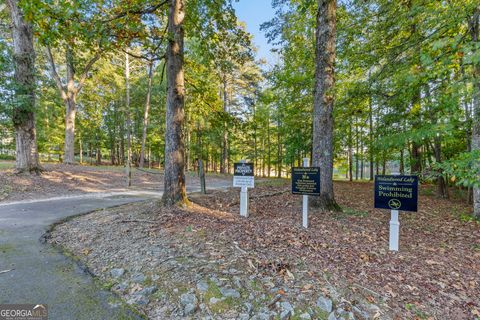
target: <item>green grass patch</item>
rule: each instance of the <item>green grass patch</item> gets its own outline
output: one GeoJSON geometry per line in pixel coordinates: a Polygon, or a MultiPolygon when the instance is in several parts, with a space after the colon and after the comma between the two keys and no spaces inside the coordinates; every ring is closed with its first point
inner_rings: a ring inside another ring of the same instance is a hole
{"type": "Polygon", "coordinates": [[[406,303],[405,306],[406,309],[412,312],[416,315],[416,319],[429,319],[429,316],[425,312],[418,310],[414,304],[406,303]]]}
{"type": "Polygon", "coordinates": [[[274,187],[285,186],[292,182],[290,181],[292,180],[285,178],[260,178],[260,177],[257,179],[263,179],[257,182],[256,181],[256,185],[261,186],[270,186],[274,187]]]}
{"type": "Polygon", "coordinates": [[[104,281],[105,282],[101,283],[101,287],[104,289],[109,291],[116,283],[112,279],[108,279],[110,280],[104,281]]]}
{"type": "MultiPolygon", "coordinates": [[[[316,319],[323,320],[327,320],[329,316],[329,313],[325,311],[318,307],[315,307],[314,310],[315,310],[315,314],[313,318],[316,319]]],[[[300,319],[299,317],[298,319],[300,319]]]]}
{"type": "Polygon", "coordinates": [[[466,212],[460,212],[458,216],[458,219],[463,222],[475,222],[479,224],[480,224],[480,218],[478,218],[474,216],[473,215],[466,212]]]}
{"type": "Polygon", "coordinates": [[[7,243],[5,244],[0,244],[0,253],[4,253],[5,254],[10,253],[15,251],[15,247],[12,245],[7,243]]]}
{"type": "Polygon", "coordinates": [[[221,294],[220,289],[213,281],[209,280],[208,283],[209,287],[207,291],[205,292],[204,297],[205,302],[209,305],[210,310],[214,313],[218,314],[237,307],[239,299],[236,299],[232,297],[225,297],[221,294]],[[210,298],[224,299],[213,304],[210,304],[210,298]]]}
{"type": "Polygon", "coordinates": [[[335,218],[340,219],[345,219],[349,217],[359,217],[364,218],[368,216],[368,212],[354,209],[352,208],[343,207],[342,210],[342,212],[338,212],[335,214],[335,218]]]}
{"type": "Polygon", "coordinates": [[[15,167],[15,162],[11,161],[0,161],[0,170],[6,170],[11,169],[15,167]]]}
{"type": "Polygon", "coordinates": [[[427,196],[433,196],[435,193],[434,189],[431,187],[426,186],[422,186],[422,188],[420,190],[420,195],[427,196]]]}

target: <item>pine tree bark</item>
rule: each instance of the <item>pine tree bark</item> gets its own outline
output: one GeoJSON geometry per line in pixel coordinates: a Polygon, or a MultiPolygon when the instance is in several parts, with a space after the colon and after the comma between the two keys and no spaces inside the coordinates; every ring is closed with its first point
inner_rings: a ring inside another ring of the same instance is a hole
{"type": "Polygon", "coordinates": [[[280,129],[281,127],[281,122],[279,119],[277,129],[277,178],[281,178],[282,170],[282,162],[283,158],[282,151],[282,142],[281,138],[282,138],[280,129]]]}
{"type": "Polygon", "coordinates": [[[349,181],[353,181],[353,133],[351,120],[349,125],[348,144],[348,175],[349,181]]]}
{"type": "Polygon", "coordinates": [[[372,106],[373,102],[372,103],[372,99],[370,96],[369,103],[369,158],[370,162],[369,173],[369,180],[373,182],[374,176],[374,152],[373,148],[374,144],[373,133],[373,110],[372,106]]]}
{"type": "Polygon", "coordinates": [[[14,76],[15,80],[15,97],[16,103],[13,113],[13,122],[15,130],[16,146],[16,170],[18,173],[23,172],[34,172],[39,173],[42,169],[39,163],[36,134],[35,119],[35,53],[33,43],[33,32],[31,24],[25,21],[21,10],[18,5],[18,0],[7,0],[12,22],[12,33],[14,49],[13,52],[13,59],[15,70],[14,76]]]}
{"type": "MultiPolygon", "coordinates": [[[[472,111],[473,111],[472,118],[472,129],[471,150],[476,151],[480,150],[480,64],[478,61],[474,66],[473,74],[474,84],[474,93],[472,111]]],[[[469,24],[472,41],[476,44],[480,44],[480,5],[477,7],[469,24]]],[[[473,215],[478,218],[480,218],[480,188],[474,186],[473,191],[473,215]]],[[[473,170],[477,170],[477,174],[480,170],[480,164],[477,162],[473,170]]]]}
{"type": "Polygon", "coordinates": [[[126,180],[126,186],[131,187],[131,180],[132,175],[131,170],[132,159],[131,142],[131,127],[130,104],[130,71],[129,56],[126,52],[125,69],[126,91],[126,111],[125,109],[126,117],[127,143],[127,161],[125,166],[126,180]]]}
{"type": "MultiPolygon", "coordinates": [[[[220,173],[225,174],[227,173],[228,161],[228,125],[226,119],[224,122],[223,140],[222,145],[222,155],[220,165],[220,173]]],[[[226,75],[224,75],[223,80],[223,107],[225,115],[226,116],[228,112],[228,105],[227,86],[227,82],[226,75]]]]}
{"type": "Polygon", "coordinates": [[[145,151],[146,138],[147,136],[148,119],[150,107],[151,93],[153,73],[153,62],[149,62],[148,69],[148,77],[147,94],[145,108],[144,112],[143,125],[142,140],[140,158],[139,165],[142,169],[144,167],[145,151]]]}
{"type": "Polygon", "coordinates": [[[316,62],[314,100],[313,123],[313,165],[320,167],[320,196],[312,201],[312,205],[323,210],[341,210],[334,199],[333,180],[333,132],[334,122],[333,117],[334,95],[334,67],[336,52],[335,42],[336,38],[336,0],[317,0],[318,5],[316,21],[316,62]]]}
{"type": "Polygon", "coordinates": [[[267,175],[269,178],[271,175],[271,145],[270,126],[270,113],[268,110],[267,119],[267,145],[268,143],[267,158],[268,163],[267,170],[268,170],[267,175]]]}
{"type": "Polygon", "coordinates": [[[185,177],[184,149],[183,134],[185,88],[184,85],[184,27],[185,7],[184,0],[170,0],[169,6],[168,27],[168,34],[170,35],[167,48],[167,100],[166,121],[165,144],[165,157],[164,192],[162,199],[163,204],[168,206],[178,204],[184,205],[188,203],[186,192],[185,177]]]}

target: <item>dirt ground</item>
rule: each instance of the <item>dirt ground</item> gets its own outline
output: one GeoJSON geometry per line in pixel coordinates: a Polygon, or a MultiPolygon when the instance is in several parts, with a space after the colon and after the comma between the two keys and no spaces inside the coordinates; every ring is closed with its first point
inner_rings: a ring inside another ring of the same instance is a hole
{"type": "MultiPolygon", "coordinates": [[[[76,195],[94,192],[107,192],[126,191],[126,179],[124,167],[101,166],[68,165],[58,164],[42,164],[45,170],[41,175],[15,174],[13,168],[0,170],[0,202],[5,201],[13,201],[61,196],[76,195]]],[[[163,189],[163,173],[155,169],[146,169],[142,171],[136,168],[132,168],[132,187],[127,190],[145,190],[158,191],[163,189]]],[[[189,183],[198,184],[198,179],[194,173],[187,173],[187,180],[189,183]]],[[[209,177],[211,180],[215,177],[209,177]]]]}
{"type": "Polygon", "coordinates": [[[193,318],[209,315],[216,319],[261,319],[263,315],[280,319],[291,305],[290,319],[330,319],[347,319],[346,314],[357,319],[480,319],[480,223],[467,219],[469,210],[463,203],[433,198],[427,188],[421,187],[418,213],[401,213],[400,252],[391,254],[388,249],[388,211],[373,209],[373,185],[369,183],[336,182],[335,187],[336,199],[345,211],[341,213],[310,211],[310,227],[306,230],[301,227],[301,197],[290,194],[288,185],[281,183],[259,186],[250,191],[250,218],[239,218],[239,190],[233,189],[192,196],[193,205],[189,208],[166,209],[150,202],[96,212],[57,226],[51,235],[50,242],[62,246],[85,262],[95,275],[112,285],[112,289],[129,301],[148,284],[134,284],[129,277],[141,271],[158,291],[140,309],[152,319],[175,319],[186,315],[181,309],[186,293],[198,297],[199,306],[193,318]],[[230,287],[238,289],[242,303],[226,304],[221,292],[230,287]],[[110,275],[111,268],[125,268],[127,277],[115,278],[110,275]],[[323,303],[320,299],[333,301],[333,310],[330,314],[320,310],[323,303]],[[199,291],[198,282],[207,282],[207,292],[199,291]],[[222,301],[222,308],[218,309],[218,301],[222,301]],[[212,286],[216,288],[214,293],[209,291],[212,286]]]}

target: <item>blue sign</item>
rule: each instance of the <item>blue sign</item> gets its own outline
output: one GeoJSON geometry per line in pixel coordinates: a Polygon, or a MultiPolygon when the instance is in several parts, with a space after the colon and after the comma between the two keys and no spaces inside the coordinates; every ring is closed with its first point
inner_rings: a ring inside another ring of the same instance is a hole
{"type": "Polygon", "coordinates": [[[320,196],[320,167],[293,167],[291,172],[292,176],[292,194],[320,196]]]}
{"type": "Polygon", "coordinates": [[[416,212],[418,205],[418,177],[410,175],[375,175],[374,202],[374,207],[377,208],[405,211],[411,211],[416,212]]]}

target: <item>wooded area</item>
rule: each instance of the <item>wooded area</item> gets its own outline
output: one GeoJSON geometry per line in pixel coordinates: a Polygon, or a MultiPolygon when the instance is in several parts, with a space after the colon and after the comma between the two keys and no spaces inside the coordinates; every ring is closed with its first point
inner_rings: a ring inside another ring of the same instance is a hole
{"type": "Polygon", "coordinates": [[[275,18],[263,24],[263,30],[275,47],[277,62],[273,67],[256,60],[252,37],[236,16],[231,1],[173,0],[98,1],[94,0],[45,2],[37,1],[8,0],[0,12],[0,147],[3,158],[16,158],[17,171],[41,172],[41,161],[59,161],[67,164],[80,163],[159,167],[165,170],[165,203],[186,202],[184,171],[196,168],[198,159],[203,159],[207,172],[231,173],[234,161],[249,159],[254,162],[257,175],[287,177],[292,166],[300,166],[302,158],[309,157],[314,165],[321,167],[322,195],[316,205],[336,210],[332,179],[373,179],[374,174],[394,172],[418,174],[422,180],[437,183],[437,197],[447,198],[451,187],[462,189],[467,202],[473,205],[475,216],[480,216],[480,8],[477,0],[429,1],[274,0],[275,18]]]}

